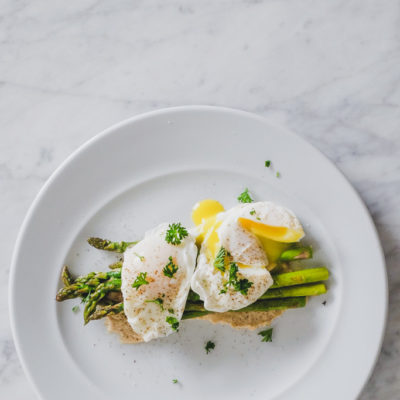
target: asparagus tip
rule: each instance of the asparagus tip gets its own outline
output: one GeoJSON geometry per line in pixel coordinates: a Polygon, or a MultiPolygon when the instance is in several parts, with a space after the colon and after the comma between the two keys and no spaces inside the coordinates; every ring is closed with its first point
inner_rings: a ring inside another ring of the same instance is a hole
{"type": "Polygon", "coordinates": [[[91,246],[96,248],[99,249],[103,249],[108,245],[109,241],[96,237],[91,237],[87,239],[87,241],[91,246]]]}

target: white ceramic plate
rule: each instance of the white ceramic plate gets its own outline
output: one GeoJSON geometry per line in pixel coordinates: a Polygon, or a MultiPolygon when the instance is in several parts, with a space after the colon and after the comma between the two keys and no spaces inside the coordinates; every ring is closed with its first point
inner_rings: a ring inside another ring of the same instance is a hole
{"type": "Polygon", "coordinates": [[[42,400],[131,398],[162,399],[354,399],[368,378],[380,348],[385,322],[387,302],[386,274],[380,244],[367,210],[347,181],[325,157],[297,136],[248,113],[213,107],[184,107],[163,110],[132,118],[100,134],[76,151],[52,176],[38,195],[25,220],[16,246],[11,274],[11,316],[16,346],[26,372],[42,400]],[[72,312],[73,301],[57,304],[53,298],[60,285],[59,274],[62,264],[67,263],[75,274],[104,269],[116,256],[89,247],[84,240],[89,236],[95,235],[118,240],[139,239],[144,231],[163,221],[179,221],[189,225],[192,204],[203,198],[216,198],[228,208],[236,203],[236,197],[247,186],[257,200],[273,200],[294,210],[305,226],[308,241],[315,246],[315,258],[306,265],[327,265],[331,273],[328,295],[311,299],[306,308],[287,312],[274,323],[274,339],[272,343],[262,343],[256,331],[238,331],[222,325],[216,326],[200,321],[185,321],[177,334],[145,344],[121,345],[117,336],[107,333],[102,321],[92,322],[84,328],[81,314],[72,312]],[[216,343],[216,349],[206,356],[203,344],[210,339],[216,343]],[[271,159],[274,168],[265,168],[264,161],[271,159]],[[171,383],[176,377],[180,384],[171,383]]]}

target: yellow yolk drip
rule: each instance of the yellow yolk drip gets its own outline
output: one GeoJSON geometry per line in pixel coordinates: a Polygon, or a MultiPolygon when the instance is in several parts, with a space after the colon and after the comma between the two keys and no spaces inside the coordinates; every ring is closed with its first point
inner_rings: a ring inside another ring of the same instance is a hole
{"type": "Polygon", "coordinates": [[[296,242],[300,240],[303,234],[303,231],[298,231],[285,227],[279,226],[275,226],[263,224],[249,219],[243,218],[237,219],[244,229],[248,230],[253,233],[260,238],[264,238],[272,240],[279,242],[288,243],[296,242]]]}
{"type": "Polygon", "coordinates": [[[220,240],[217,231],[221,224],[221,222],[220,221],[216,221],[216,217],[212,217],[210,223],[212,224],[209,230],[204,233],[208,233],[208,235],[206,241],[207,246],[206,249],[206,253],[209,260],[214,260],[220,248],[220,240]]]}
{"type": "Polygon", "coordinates": [[[280,256],[284,250],[285,250],[290,246],[288,243],[284,243],[265,238],[261,236],[257,236],[261,243],[268,258],[269,263],[267,267],[268,270],[272,270],[276,266],[280,256]]]}
{"type": "Polygon", "coordinates": [[[222,204],[215,200],[209,199],[205,199],[195,204],[192,210],[192,219],[195,225],[200,227],[200,232],[196,239],[196,243],[199,245],[203,242],[205,235],[212,229],[207,242],[207,246],[211,251],[215,251],[214,255],[219,249],[215,250],[219,241],[218,234],[217,236],[216,229],[219,227],[220,223],[216,223],[216,215],[219,213],[224,211],[222,204]]]}
{"type": "Polygon", "coordinates": [[[200,225],[204,220],[214,216],[219,213],[225,211],[224,207],[218,201],[210,199],[205,199],[195,204],[192,210],[192,214],[191,216],[193,221],[196,226],[200,225]]]}

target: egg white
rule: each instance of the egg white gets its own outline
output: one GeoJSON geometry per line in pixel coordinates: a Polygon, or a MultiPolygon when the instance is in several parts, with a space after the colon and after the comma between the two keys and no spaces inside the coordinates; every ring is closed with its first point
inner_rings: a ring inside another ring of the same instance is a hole
{"type": "Polygon", "coordinates": [[[170,324],[165,321],[169,315],[180,321],[184,310],[188,293],[190,289],[190,283],[196,263],[197,249],[194,239],[191,235],[183,239],[180,245],[170,245],[165,240],[165,235],[169,224],[162,224],[146,233],[143,240],[126,250],[122,269],[122,283],[121,288],[124,301],[124,309],[128,322],[134,331],[146,342],[156,338],[166,336],[174,332],[170,324]],[[169,261],[170,256],[178,267],[178,271],[170,278],[163,274],[163,270],[169,261]],[[146,279],[149,283],[141,286],[137,289],[131,286],[141,272],[147,272],[146,279]],[[163,302],[162,306],[151,301],[161,297],[163,302]]]}

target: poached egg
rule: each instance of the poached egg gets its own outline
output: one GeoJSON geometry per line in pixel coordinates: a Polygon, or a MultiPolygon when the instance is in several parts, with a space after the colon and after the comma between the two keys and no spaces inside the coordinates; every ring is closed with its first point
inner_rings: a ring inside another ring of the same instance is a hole
{"type": "Polygon", "coordinates": [[[192,290],[198,293],[207,310],[218,312],[223,312],[240,309],[256,301],[273,284],[273,280],[268,269],[274,267],[279,256],[288,243],[299,241],[304,235],[303,228],[294,213],[283,207],[270,202],[261,202],[240,204],[226,211],[220,203],[214,200],[207,199],[196,204],[193,209],[192,218],[198,229],[197,241],[201,246],[196,269],[191,281],[192,290]],[[217,258],[221,255],[222,248],[225,252],[223,269],[217,258]]]}
{"type": "Polygon", "coordinates": [[[128,321],[134,332],[140,336],[146,342],[159,337],[167,336],[176,331],[184,310],[188,293],[190,289],[190,284],[196,262],[197,250],[193,236],[189,235],[183,239],[179,245],[171,245],[165,239],[169,224],[162,224],[145,233],[144,239],[125,251],[122,269],[122,283],[121,287],[124,303],[124,311],[128,321]]]}

